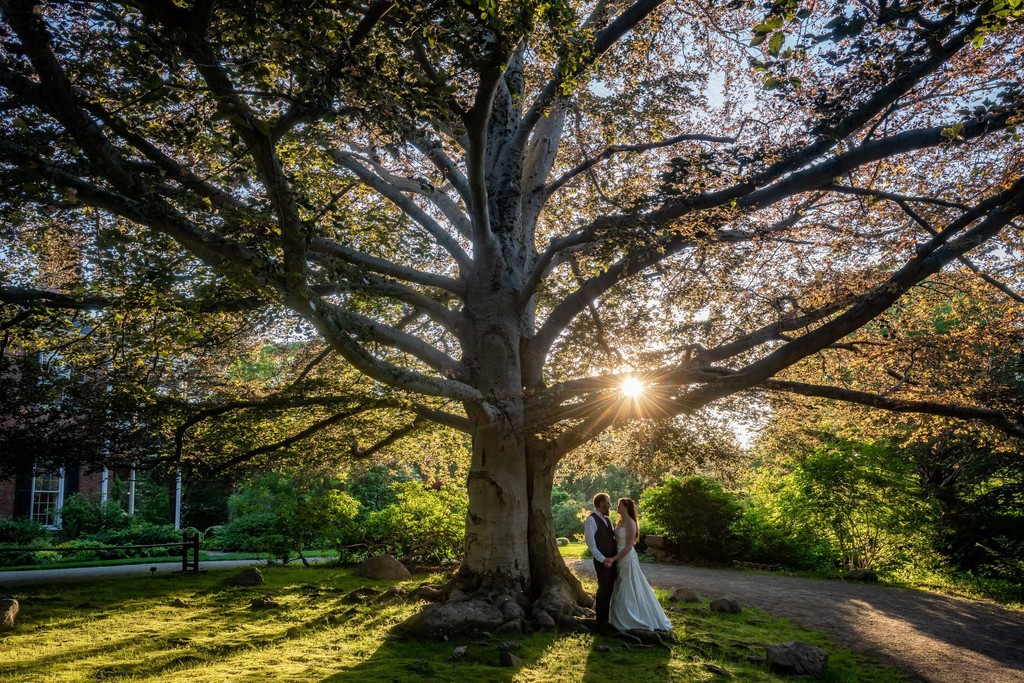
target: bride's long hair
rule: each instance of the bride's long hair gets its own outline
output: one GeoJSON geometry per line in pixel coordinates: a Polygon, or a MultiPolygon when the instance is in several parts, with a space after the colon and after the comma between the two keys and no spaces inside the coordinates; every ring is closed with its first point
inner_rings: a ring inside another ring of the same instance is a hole
{"type": "Polygon", "coordinates": [[[626,506],[628,516],[632,518],[636,526],[636,535],[634,541],[634,546],[638,543],[640,535],[639,534],[640,529],[639,525],[636,502],[630,498],[621,498],[617,501],[617,505],[622,504],[626,506]]]}

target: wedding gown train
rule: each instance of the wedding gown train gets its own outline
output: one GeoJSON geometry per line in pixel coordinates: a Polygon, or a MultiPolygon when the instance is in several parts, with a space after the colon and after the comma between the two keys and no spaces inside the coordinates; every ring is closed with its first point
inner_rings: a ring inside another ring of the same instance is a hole
{"type": "MultiPolygon", "coordinates": [[[[672,625],[666,616],[657,598],[642,572],[636,550],[633,549],[616,563],[616,578],[610,605],[610,625],[621,631],[634,629],[655,630],[672,630],[672,625]]],[[[620,551],[625,545],[627,529],[619,526],[615,531],[616,544],[620,551]]]]}

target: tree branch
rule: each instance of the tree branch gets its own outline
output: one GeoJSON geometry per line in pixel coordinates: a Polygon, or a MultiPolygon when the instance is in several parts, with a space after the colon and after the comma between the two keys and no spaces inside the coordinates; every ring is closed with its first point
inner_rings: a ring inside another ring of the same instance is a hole
{"type": "Polygon", "coordinates": [[[992,409],[924,401],[913,401],[893,398],[832,386],[823,386],[797,382],[776,380],[766,380],[758,386],[771,391],[791,393],[813,397],[838,400],[868,406],[893,412],[928,414],[983,422],[992,426],[1007,434],[1019,438],[1024,438],[1024,423],[1020,422],[1023,416],[1016,416],[1016,422],[1002,411],[992,409]]]}
{"type": "Polygon", "coordinates": [[[545,187],[544,192],[546,196],[550,196],[556,192],[565,184],[580,174],[588,170],[602,161],[620,153],[631,152],[637,153],[672,146],[684,141],[698,141],[714,143],[735,143],[737,139],[730,137],[721,137],[699,134],[682,134],[661,141],[630,145],[613,145],[607,148],[597,155],[582,162],[545,187]]]}
{"type": "Polygon", "coordinates": [[[349,153],[341,151],[333,151],[332,156],[339,165],[351,171],[365,183],[394,204],[430,234],[432,238],[454,258],[462,270],[467,270],[470,265],[469,257],[454,238],[439,224],[411,200],[403,195],[399,189],[372,172],[360,163],[349,153]]]}

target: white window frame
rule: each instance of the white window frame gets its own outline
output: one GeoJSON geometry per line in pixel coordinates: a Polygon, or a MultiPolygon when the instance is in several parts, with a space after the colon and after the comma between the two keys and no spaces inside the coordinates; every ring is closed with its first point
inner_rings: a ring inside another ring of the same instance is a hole
{"type": "Polygon", "coordinates": [[[32,485],[30,501],[29,518],[33,520],[40,521],[47,528],[54,530],[58,530],[62,527],[61,512],[64,501],[66,480],[64,468],[60,468],[54,473],[52,470],[34,471],[32,475],[32,485]],[[36,502],[36,493],[57,494],[56,501],[56,507],[54,512],[52,524],[45,524],[45,522],[37,517],[36,502]],[[37,489],[37,480],[42,476],[50,475],[56,474],[58,478],[58,487],[56,491],[51,489],[41,490],[37,489]]]}

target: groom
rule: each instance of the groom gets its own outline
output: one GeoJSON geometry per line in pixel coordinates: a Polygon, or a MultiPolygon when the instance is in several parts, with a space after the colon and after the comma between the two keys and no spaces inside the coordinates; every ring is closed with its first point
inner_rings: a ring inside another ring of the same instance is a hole
{"type": "Polygon", "coordinates": [[[585,541],[594,558],[594,565],[597,576],[598,588],[595,598],[596,606],[596,624],[598,633],[608,633],[611,629],[609,622],[609,607],[616,577],[616,569],[614,565],[607,568],[604,564],[606,557],[613,557],[617,552],[614,530],[608,517],[611,505],[610,497],[605,493],[599,493],[593,498],[594,512],[584,521],[585,541]]]}

